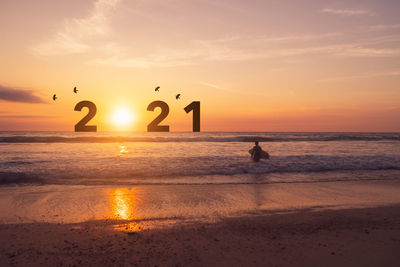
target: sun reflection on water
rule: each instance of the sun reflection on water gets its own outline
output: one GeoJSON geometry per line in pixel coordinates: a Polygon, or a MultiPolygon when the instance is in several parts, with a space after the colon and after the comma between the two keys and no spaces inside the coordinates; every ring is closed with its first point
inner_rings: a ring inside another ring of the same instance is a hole
{"type": "MultiPolygon", "coordinates": [[[[109,217],[112,219],[123,220],[135,220],[135,211],[137,204],[137,197],[135,189],[122,188],[118,188],[111,191],[110,193],[110,197],[111,213],[109,217]]],[[[119,231],[134,232],[143,230],[139,223],[135,222],[130,222],[121,224],[114,225],[114,229],[119,231]]]]}
{"type": "Polygon", "coordinates": [[[129,151],[127,147],[127,146],[124,145],[120,145],[119,148],[119,153],[122,154],[128,153],[129,151]]]}
{"type": "Polygon", "coordinates": [[[128,188],[120,188],[110,191],[111,216],[110,217],[114,219],[130,220],[135,219],[134,213],[137,201],[136,197],[136,193],[134,189],[129,190],[128,188]]]}

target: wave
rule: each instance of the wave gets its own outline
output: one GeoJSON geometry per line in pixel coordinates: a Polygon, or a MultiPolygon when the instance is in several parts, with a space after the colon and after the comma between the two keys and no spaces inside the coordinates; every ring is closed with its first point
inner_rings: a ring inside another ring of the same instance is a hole
{"type": "Polygon", "coordinates": [[[93,179],[86,178],[78,179],[49,179],[45,180],[40,178],[23,173],[9,173],[4,177],[4,173],[0,173],[0,186],[31,185],[110,185],[126,186],[145,185],[219,185],[256,184],[303,183],[347,182],[362,181],[383,181],[400,180],[400,170],[369,170],[368,172],[362,171],[329,171],[310,173],[286,173],[274,174],[260,176],[260,174],[244,174],[232,176],[214,175],[203,176],[198,179],[188,176],[172,177],[169,179],[93,179]]]}
{"type": "Polygon", "coordinates": [[[284,173],[293,176],[304,174],[338,172],[349,172],[352,176],[351,172],[368,171],[400,171],[400,156],[331,156],[303,155],[301,156],[276,156],[267,161],[256,163],[252,162],[248,157],[207,157],[155,158],[138,157],[132,158],[98,158],[94,161],[84,163],[80,162],[60,160],[47,163],[45,162],[17,168],[8,164],[0,164],[3,169],[9,168],[9,170],[0,172],[0,185],[33,183],[34,184],[121,184],[127,183],[136,184],[159,183],[210,183],[209,177],[224,177],[224,182],[233,182],[237,176],[242,183],[242,176],[253,175],[263,178],[284,173]]]}
{"type": "Polygon", "coordinates": [[[350,134],[339,134],[335,135],[331,134],[309,135],[298,136],[294,135],[282,135],[274,134],[274,136],[252,135],[222,136],[200,136],[183,137],[185,136],[171,137],[160,136],[152,137],[146,137],[142,136],[136,137],[112,136],[83,136],[75,137],[53,136],[0,136],[0,143],[117,143],[140,142],[252,142],[256,141],[265,142],[321,142],[344,141],[400,141],[400,134],[358,134],[354,135],[350,134]]]}
{"type": "Polygon", "coordinates": [[[46,184],[45,180],[42,179],[35,175],[29,174],[31,173],[15,172],[0,172],[0,185],[19,184],[46,184]]]}

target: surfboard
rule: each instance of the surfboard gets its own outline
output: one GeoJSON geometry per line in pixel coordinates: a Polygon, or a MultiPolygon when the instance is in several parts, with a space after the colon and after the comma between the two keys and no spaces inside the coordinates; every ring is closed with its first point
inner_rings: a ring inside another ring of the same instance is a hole
{"type": "Polygon", "coordinates": [[[269,155],[268,152],[262,150],[261,153],[260,158],[267,159],[269,159],[269,155]]]}
{"type": "MultiPolygon", "coordinates": [[[[269,159],[270,156],[269,156],[268,152],[267,152],[263,150],[262,150],[260,154],[260,158],[263,159],[269,159]]],[[[253,159],[254,159],[253,156],[253,148],[249,150],[249,152],[253,159]]]]}

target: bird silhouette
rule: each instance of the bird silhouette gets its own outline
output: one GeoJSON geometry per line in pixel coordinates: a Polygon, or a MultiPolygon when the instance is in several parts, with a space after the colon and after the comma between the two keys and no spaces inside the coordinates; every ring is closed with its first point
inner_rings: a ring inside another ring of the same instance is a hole
{"type": "Polygon", "coordinates": [[[160,86],[157,86],[155,89],[156,92],[159,92],[160,86]]]}
{"type": "Polygon", "coordinates": [[[74,87],[73,92],[76,93],[78,92],[77,87],[74,87]]]}
{"type": "Polygon", "coordinates": [[[180,95],[182,94],[177,94],[176,97],[177,100],[180,99],[180,95]]]}
{"type": "Polygon", "coordinates": [[[57,98],[56,94],[53,95],[53,100],[55,101],[57,98]]]}

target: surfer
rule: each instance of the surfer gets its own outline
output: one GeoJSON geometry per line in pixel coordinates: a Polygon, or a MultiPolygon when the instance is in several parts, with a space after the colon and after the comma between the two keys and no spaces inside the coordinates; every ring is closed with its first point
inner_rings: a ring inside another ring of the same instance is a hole
{"type": "Polygon", "coordinates": [[[256,162],[263,158],[267,159],[269,158],[269,154],[265,151],[264,152],[260,146],[258,141],[255,141],[255,146],[251,149],[249,151],[250,155],[251,153],[251,158],[256,162]]]}

